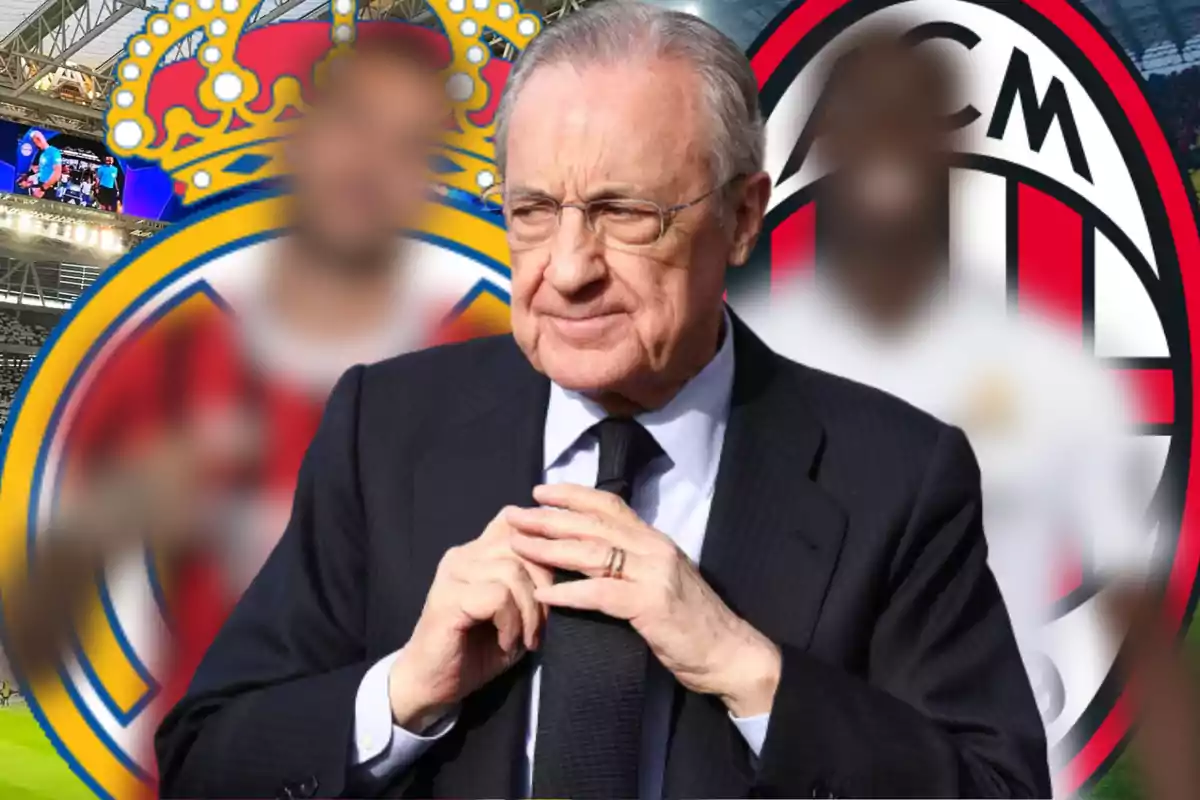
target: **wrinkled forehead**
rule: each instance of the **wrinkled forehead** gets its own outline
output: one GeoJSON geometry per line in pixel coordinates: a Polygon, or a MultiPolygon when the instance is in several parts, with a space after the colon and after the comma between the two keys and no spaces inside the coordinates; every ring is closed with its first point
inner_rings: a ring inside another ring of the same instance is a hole
{"type": "Polygon", "coordinates": [[[694,69],[681,60],[641,59],[617,64],[603,63],[587,65],[551,64],[538,68],[528,78],[513,106],[507,141],[506,183],[552,192],[573,191],[586,192],[610,183],[654,193],[706,182],[712,143],[701,83],[694,69]]]}

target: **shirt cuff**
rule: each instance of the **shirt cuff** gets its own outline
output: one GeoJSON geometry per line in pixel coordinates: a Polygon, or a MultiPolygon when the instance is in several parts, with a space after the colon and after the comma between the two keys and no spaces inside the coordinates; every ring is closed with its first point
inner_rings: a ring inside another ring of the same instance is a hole
{"type": "Polygon", "coordinates": [[[364,676],[356,696],[354,732],[351,755],[351,769],[357,782],[371,782],[385,779],[411,766],[430,746],[453,728],[457,718],[457,713],[449,714],[423,734],[415,734],[395,724],[392,717],[388,683],[392,666],[402,651],[397,651],[376,663],[364,676]]]}
{"type": "Polygon", "coordinates": [[[769,725],[770,712],[763,714],[741,718],[734,716],[730,713],[730,718],[733,723],[746,742],[756,759],[761,753],[769,725]]]}

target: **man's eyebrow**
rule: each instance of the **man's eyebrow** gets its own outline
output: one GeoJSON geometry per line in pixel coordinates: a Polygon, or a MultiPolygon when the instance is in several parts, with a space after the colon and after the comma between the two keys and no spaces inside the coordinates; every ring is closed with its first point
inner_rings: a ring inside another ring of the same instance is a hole
{"type": "MultiPolygon", "coordinates": [[[[653,193],[632,184],[610,184],[596,189],[588,193],[581,199],[586,202],[620,199],[649,199],[653,193]]],[[[522,185],[509,185],[506,190],[510,198],[529,199],[544,199],[559,200],[555,196],[544,190],[522,185]]]]}
{"type": "Polygon", "coordinates": [[[554,199],[552,195],[543,190],[521,185],[513,185],[509,184],[505,186],[505,192],[510,198],[525,199],[554,199]]]}
{"type": "Polygon", "coordinates": [[[591,201],[633,199],[646,199],[652,194],[643,187],[638,187],[631,184],[610,184],[599,188],[587,195],[586,200],[591,201]]]}

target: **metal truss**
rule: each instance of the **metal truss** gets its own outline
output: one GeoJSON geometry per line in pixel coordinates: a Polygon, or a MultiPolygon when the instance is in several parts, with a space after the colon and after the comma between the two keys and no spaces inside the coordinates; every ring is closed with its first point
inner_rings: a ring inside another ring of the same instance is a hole
{"type": "MultiPolygon", "coordinates": [[[[34,198],[0,193],[0,284],[0,312],[15,314],[17,319],[52,326],[56,318],[68,310],[120,255],[121,251],[103,251],[90,244],[79,244],[86,239],[61,236],[66,230],[76,235],[82,229],[85,233],[105,231],[121,236],[127,249],[166,227],[165,223],[121,215],[115,215],[34,198]]],[[[14,342],[0,342],[0,366],[18,366],[35,356],[39,348],[14,342]]],[[[0,418],[4,409],[0,401],[0,418]]]]}
{"type": "MultiPolygon", "coordinates": [[[[0,308],[20,314],[22,310],[58,315],[70,308],[82,293],[98,279],[105,267],[62,260],[55,260],[0,257],[0,308]]],[[[13,345],[19,351],[32,352],[32,348],[13,345]]]]}
{"type": "Polygon", "coordinates": [[[159,221],[122,214],[118,214],[25,195],[0,192],[0,216],[26,214],[43,222],[52,222],[73,225],[87,225],[119,231],[137,240],[145,239],[166,228],[167,224],[159,221]]]}
{"type": "Polygon", "coordinates": [[[167,227],[166,223],[124,215],[119,215],[27,196],[0,193],[0,252],[9,261],[0,260],[0,304],[19,305],[53,313],[66,309],[97,276],[125,252],[167,227]],[[96,247],[106,239],[117,247],[96,247]],[[31,271],[21,276],[26,264],[31,271]]]}
{"type": "MultiPolygon", "coordinates": [[[[527,11],[537,11],[542,17],[544,25],[548,26],[556,23],[566,16],[580,10],[598,0],[543,0],[539,2],[527,2],[523,5],[527,11]]],[[[488,44],[493,53],[507,60],[511,60],[516,57],[517,51],[507,40],[492,34],[488,39],[488,44]]]]}
{"type": "MultiPolygon", "coordinates": [[[[424,0],[372,0],[360,9],[359,15],[361,19],[380,20],[392,19],[439,28],[438,19],[429,9],[424,0]]],[[[599,0],[527,0],[523,4],[524,10],[539,13],[547,25],[553,24],[563,17],[599,0]]],[[[486,42],[494,54],[507,60],[516,57],[516,49],[503,38],[494,34],[486,34],[486,42]]],[[[320,6],[305,17],[309,19],[327,19],[329,15],[328,6],[320,6]]]]}
{"type": "Polygon", "coordinates": [[[57,67],[64,66],[72,56],[131,12],[153,10],[151,6],[139,0],[46,0],[41,7],[0,41],[0,47],[26,57],[32,56],[25,79],[12,89],[14,96],[22,95],[35,85],[39,79],[57,67]]]}
{"type": "MultiPolygon", "coordinates": [[[[278,19],[303,3],[306,0],[265,0],[256,10],[249,23],[251,28],[267,24],[278,19]]],[[[203,31],[196,31],[193,35],[175,45],[163,58],[163,63],[170,63],[174,61],[194,57],[197,49],[204,39],[203,31]]],[[[111,78],[117,62],[123,57],[124,53],[119,51],[111,56],[97,71],[111,78]]],[[[103,96],[107,99],[107,93],[103,96]]]]}
{"type": "MultiPolygon", "coordinates": [[[[118,52],[94,70],[71,63],[69,68],[87,77],[92,82],[94,97],[73,101],[38,90],[37,82],[57,69],[68,66],[68,60],[105,31],[132,12],[161,11],[167,0],[46,0],[40,7],[0,41],[0,116],[97,137],[103,137],[103,118],[115,80],[114,70],[123,54],[118,52]]],[[[394,19],[435,26],[439,23],[423,0],[373,0],[361,4],[360,18],[373,20],[394,19]]],[[[527,0],[525,8],[540,13],[548,25],[596,0],[527,0]]],[[[304,0],[264,0],[251,24],[264,25],[279,19],[300,6],[304,0]]],[[[192,58],[204,35],[200,32],[177,44],[163,62],[192,58]]],[[[516,55],[513,46],[499,36],[489,35],[488,44],[498,56],[511,59],[516,55]]],[[[329,5],[324,3],[304,18],[323,19],[329,17],[329,5]]]]}
{"type": "Polygon", "coordinates": [[[39,80],[57,69],[68,66],[68,61],[84,47],[132,12],[155,10],[146,0],[45,0],[42,5],[0,41],[0,107],[6,114],[30,121],[88,133],[99,133],[102,127],[102,116],[114,81],[111,71],[93,70],[73,64],[69,68],[86,76],[92,81],[92,97],[81,97],[78,103],[37,91],[35,87],[39,80]]]}
{"type": "MultiPolygon", "coordinates": [[[[93,85],[94,97],[73,102],[38,91],[36,87],[39,80],[56,69],[68,66],[68,59],[131,12],[159,12],[167,5],[164,0],[47,0],[36,11],[0,41],[0,113],[26,121],[99,136],[103,134],[103,117],[115,80],[114,69],[124,53],[117,52],[98,68],[91,69],[71,63],[68,68],[89,78],[93,85]]],[[[303,0],[266,0],[258,10],[252,25],[268,24],[300,5],[303,0]]],[[[164,57],[164,63],[192,57],[203,35],[198,33],[178,44],[164,57]]]]}

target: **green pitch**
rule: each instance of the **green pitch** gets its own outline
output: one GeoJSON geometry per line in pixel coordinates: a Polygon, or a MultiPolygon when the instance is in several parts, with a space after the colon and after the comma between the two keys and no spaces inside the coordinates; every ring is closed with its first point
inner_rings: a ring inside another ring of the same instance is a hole
{"type": "Polygon", "coordinates": [[[82,800],[95,797],[59,757],[53,747],[43,734],[31,712],[22,705],[0,708],[0,798],[39,800],[82,800]]]}
{"type": "MultiPolygon", "coordinates": [[[[1133,757],[1126,751],[1114,764],[1111,770],[1096,786],[1090,794],[1090,800],[1143,800],[1147,796],[1139,778],[1137,766],[1133,757]]],[[[1188,632],[1184,651],[1193,664],[1200,663],[1200,621],[1193,620],[1188,632]]]]}

